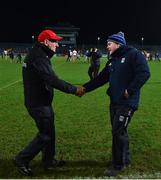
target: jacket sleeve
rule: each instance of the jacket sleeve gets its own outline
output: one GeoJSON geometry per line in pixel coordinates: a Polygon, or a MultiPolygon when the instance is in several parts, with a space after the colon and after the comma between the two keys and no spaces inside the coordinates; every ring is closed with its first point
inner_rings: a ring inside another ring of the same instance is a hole
{"type": "Polygon", "coordinates": [[[86,89],[86,92],[91,92],[89,91],[95,90],[95,89],[100,87],[109,81],[109,72],[108,65],[106,65],[104,69],[100,72],[98,76],[92,80],[88,82],[83,85],[86,89]]]}
{"type": "Polygon", "coordinates": [[[57,76],[50,65],[51,64],[45,63],[47,62],[44,62],[48,60],[40,59],[37,61],[36,61],[33,63],[32,64],[34,67],[35,72],[39,75],[40,78],[52,87],[57,89],[63,92],[68,93],[75,94],[76,92],[76,87],[65,81],[58,78],[57,76]]]}
{"type": "Polygon", "coordinates": [[[139,51],[137,51],[135,57],[134,56],[134,61],[132,61],[132,65],[134,70],[134,76],[133,80],[129,85],[127,89],[128,93],[131,95],[133,94],[141,88],[149,78],[150,76],[150,71],[146,60],[143,54],[139,51]]]}

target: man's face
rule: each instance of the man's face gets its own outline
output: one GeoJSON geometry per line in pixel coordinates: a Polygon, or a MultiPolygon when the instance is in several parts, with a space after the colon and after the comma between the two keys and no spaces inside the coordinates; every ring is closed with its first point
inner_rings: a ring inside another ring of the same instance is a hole
{"type": "Polygon", "coordinates": [[[116,50],[120,47],[120,45],[114,42],[110,41],[108,41],[107,44],[107,49],[110,55],[116,50]]]}
{"type": "Polygon", "coordinates": [[[58,42],[57,41],[47,40],[46,38],[45,43],[45,45],[54,52],[56,52],[56,48],[59,47],[58,42]]]}

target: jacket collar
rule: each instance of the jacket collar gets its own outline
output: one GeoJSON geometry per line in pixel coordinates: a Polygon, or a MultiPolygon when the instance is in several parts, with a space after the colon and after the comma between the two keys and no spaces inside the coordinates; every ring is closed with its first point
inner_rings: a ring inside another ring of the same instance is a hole
{"type": "Polygon", "coordinates": [[[42,49],[46,56],[48,56],[49,59],[56,53],[54,52],[46,46],[43,44],[38,42],[34,45],[42,49]]]}
{"type": "Polygon", "coordinates": [[[115,51],[111,54],[110,58],[114,58],[122,56],[126,53],[130,51],[132,48],[132,47],[126,45],[122,45],[124,46],[121,46],[115,51]]]}

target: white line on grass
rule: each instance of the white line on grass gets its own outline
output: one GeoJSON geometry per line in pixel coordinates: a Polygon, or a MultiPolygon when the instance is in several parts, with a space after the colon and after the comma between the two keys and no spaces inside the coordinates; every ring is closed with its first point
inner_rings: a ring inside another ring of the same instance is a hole
{"type": "MultiPolygon", "coordinates": [[[[0,87],[0,91],[11,86],[16,84],[22,81],[23,80],[18,80],[16,81],[11,83],[6,86],[5,86],[1,88],[0,87]]],[[[62,63],[60,64],[55,68],[58,68],[65,64],[66,63],[62,63]]]]}
{"type": "Polygon", "coordinates": [[[0,87],[0,91],[4,89],[14,85],[22,81],[23,80],[18,80],[16,81],[11,83],[1,88],[0,87]]]}

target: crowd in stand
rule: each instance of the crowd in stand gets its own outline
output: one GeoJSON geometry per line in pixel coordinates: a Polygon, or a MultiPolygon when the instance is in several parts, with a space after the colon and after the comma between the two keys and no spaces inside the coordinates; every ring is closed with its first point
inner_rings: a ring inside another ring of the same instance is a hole
{"type": "Polygon", "coordinates": [[[160,63],[161,59],[160,61],[161,55],[161,53],[157,52],[153,52],[143,51],[142,52],[145,56],[148,61],[159,61],[160,63]]]}
{"type": "MultiPolygon", "coordinates": [[[[17,49],[17,47],[5,49],[0,47],[0,54],[2,59],[10,59],[8,60],[13,61],[18,63],[22,63],[23,59],[27,53],[29,48],[19,47],[17,49]]],[[[57,54],[61,56],[66,56],[66,62],[75,62],[76,60],[80,60],[81,56],[83,58],[85,62],[90,63],[90,59],[91,59],[89,56],[91,49],[85,49],[81,50],[73,49],[69,49],[64,53],[57,54]]],[[[161,52],[157,51],[149,51],[143,50],[142,52],[145,56],[148,61],[156,61],[160,62],[161,56],[161,52]]],[[[104,56],[106,57],[109,55],[104,56]]],[[[105,55],[101,55],[103,56],[105,55]]]]}
{"type": "Polygon", "coordinates": [[[0,51],[1,59],[8,60],[12,61],[10,62],[22,63],[23,61],[23,59],[27,53],[28,50],[26,49],[22,49],[18,48],[20,49],[12,48],[6,49],[0,48],[0,51]]]}

